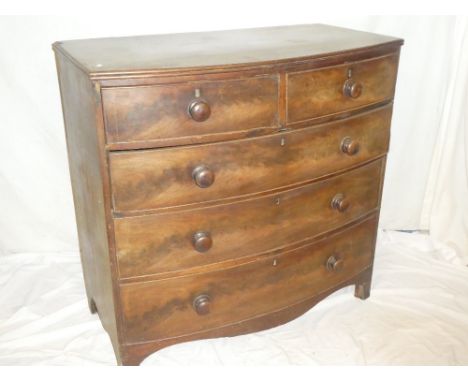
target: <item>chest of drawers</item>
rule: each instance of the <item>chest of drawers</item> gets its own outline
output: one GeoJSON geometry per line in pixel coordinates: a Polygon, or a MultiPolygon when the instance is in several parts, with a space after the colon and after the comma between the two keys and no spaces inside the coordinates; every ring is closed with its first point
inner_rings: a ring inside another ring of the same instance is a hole
{"type": "Polygon", "coordinates": [[[273,327],[299,316],[331,293],[347,285],[356,285],[355,295],[363,300],[369,296],[375,243],[400,47],[400,39],[322,25],[304,25],[232,31],[69,41],[54,43],[59,77],[82,264],[90,309],[97,312],[111,339],[119,364],[138,364],[151,353],[168,345],[190,340],[242,334],[273,327]]]}

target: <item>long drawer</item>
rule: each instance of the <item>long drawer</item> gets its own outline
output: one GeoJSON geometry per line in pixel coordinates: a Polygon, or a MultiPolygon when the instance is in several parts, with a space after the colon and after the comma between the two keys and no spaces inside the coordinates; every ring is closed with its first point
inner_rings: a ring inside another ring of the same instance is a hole
{"type": "Polygon", "coordinates": [[[168,213],[114,219],[116,248],[120,277],[125,278],[185,270],[189,268],[200,267],[249,256],[284,247],[339,227],[354,220],[378,207],[383,160],[377,160],[367,165],[337,176],[294,189],[240,202],[168,213]]]}
{"type": "Polygon", "coordinates": [[[120,285],[125,339],[128,343],[173,337],[234,323],[283,308],[311,297],[352,277],[372,264],[377,219],[375,215],[353,227],[313,244],[280,254],[270,256],[245,264],[217,271],[150,282],[125,284],[120,285]]]}
{"type": "Polygon", "coordinates": [[[112,152],[109,157],[113,198],[113,207],[115,212],[122,212],[146,210],[218,200],[262,192],[303,182],[344,169],[385,154],[388,149],[391,105],[348,119],[271,136],[196,146],[125,152],[112,152]]]}

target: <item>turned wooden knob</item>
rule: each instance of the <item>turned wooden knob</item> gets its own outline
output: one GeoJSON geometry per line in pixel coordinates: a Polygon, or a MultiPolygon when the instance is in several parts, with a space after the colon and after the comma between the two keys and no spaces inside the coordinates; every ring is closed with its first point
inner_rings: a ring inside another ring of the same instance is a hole
{"type": "Polygon", "coordinates": [[[336,210],[340,212],[344,212],[348,209],[350,204],[343,194],[342,195],[341,193],[334,196],[331,202],[331,207],[336,210]]]}
{"type": "Polygon", "coordinates": [[[359,97],[362,93],[362,91],[363,87],[361,83],[357,82],[352,79],[349,79],[345,81],[343,88],[343,92],[344,96],[355,99],[359,97]]]}
{"type": "Polygon", "coordinates": [[[341,148],[342,152],[352,156],[353,155],[357,154],[359,152],[360,146],[358,142],[349,137],[345,137],[342,141],[341,144],[341,148]]]}
{"type": "Polygon", "coordinates": [[[205,315],[209,313],[210,313],[210,299],[209,295],[205,294],[204,294],[197,296],[193,301],[193,307],[197,314],[201,315],[205,315]]]}
{"type": "Polygon", "coordinates": [[[206,188],[212,185],[214,181],[215,177],[214,172],[205,166],[198,166],[192,171],[192,176],[195,182],[198,186],[202,188],[206,188]]]}
{"type": "Polygon", "coordinates": [[[208,103],[204,100],[200,99],[196,99],[191,102],[189,106],[188,111],[192,119],[198,122],[200,122],[204,121],[208,119],[211,113],[211,109],[208,103]]]}
{"type": "Polygon", "coordinates": [[[196,232],[193,236],[192,241],[193,247],[199,252],[203,252],[201,253],[208,251],[212,246],[213,241],[209,232],[196,232]]]}
{"type": "Polygon", "coordinates": [[[337,272],[341,271],[343,269],[344,261],[336,256],[334,254],[327,259],[326,266],[327,270],[337,272]]]}

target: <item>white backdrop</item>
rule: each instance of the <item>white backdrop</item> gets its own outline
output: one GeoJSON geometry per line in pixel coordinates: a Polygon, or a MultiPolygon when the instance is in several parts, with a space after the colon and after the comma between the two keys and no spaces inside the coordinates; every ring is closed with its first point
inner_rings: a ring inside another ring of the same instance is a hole
{"type": "Polygon", "coordinates": [[[282,8],[259,17],[262,8],[261,4],[246,13],[241,9],[219,9],[216,17],[211,13],[196,16],[178,11],[153,13],[137,18],[88,16],[79,18],[65,17],[0,17],[0,251],[4,253],[51,251],[75,251],[78,247],[60,101],[54,58],[50,45],[57,40],[111,36],[213,30],[319,22],[332,24],[404,38],[395,102],[391,144],[385,183],[380,228],[395,229],[426,229],[462,252],[468,249],[468,207],[467,136],[466,131],[468,75],[468,34],[466,17],[361,17],[339,18],[310,16],[313,12],[282,8]]]}

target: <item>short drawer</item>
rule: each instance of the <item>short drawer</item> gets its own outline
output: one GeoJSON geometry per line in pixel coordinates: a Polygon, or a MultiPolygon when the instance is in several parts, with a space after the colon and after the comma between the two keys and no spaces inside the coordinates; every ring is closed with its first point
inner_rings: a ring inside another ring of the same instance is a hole
{"type": "Polygon", "coordinates": [[[383,161],[379,160],[344,174],[294,189],[240,202],[184,211],[127,218],[114,219],[116,250],[120,277],[125,278],[168,272],[178,272],[197,267],[215,266],[219,263],[259,254],[286,247],[351,222],[378,207],[383,161]]]}
{"type": "Polygon", "coordinates": [[[287,74],[287,119],[289,123],[303,121],[346,111],[393,99],[398,63],[398,55],[391,55],[375,59],[351,63],[324,69],[320,69],[287,74]]]}
{"type": "Polygon", "coordinates": [[[110,157],[110,166],[114,211],[123,212],[155,209],[218,200],[263,192],[303,182],[350,167],[385,154],[388,148],[391,113],[391,105],[349,119],[284,133],[269,136],[196,146],[122,152],[111,152],[110,157]]]}
{"type": "Polygon", "coordinates": [[[233,80],[198,82],[179,84],[134,87],[106,88],[102,89],[106,134],[108,143],[138,142],[151,141],[156,145],[167,145],[181,143],[200,142],[223,138],[226,134],[259,128],[276,126],[278,122],[278,79],[276,75],[233,80]]]}
{"type": "Polygon", "coordinates": [[[374,247],[377,220],[375,216],[353,227],[315,243],[284,253],[265,257],[259,260],[225,269],[201,274],[142,283],[122,284],[120,288],[125,339],[127,343],[167,338],[215,328],[234,323],[283,308],[311,297],[351,278],[371,265],[374,247]]]}

